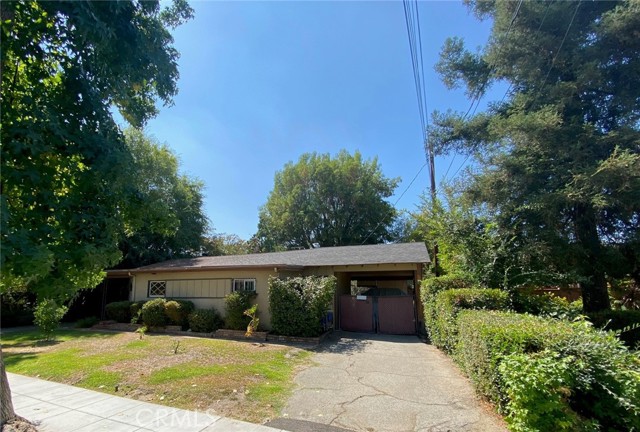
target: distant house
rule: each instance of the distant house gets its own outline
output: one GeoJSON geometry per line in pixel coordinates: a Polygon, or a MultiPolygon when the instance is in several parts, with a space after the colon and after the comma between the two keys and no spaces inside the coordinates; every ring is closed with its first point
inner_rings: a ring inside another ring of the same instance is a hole
{"type": "MultiPolygon", "coordinates": [[[[265,328],[270,328],[270,319],[268,295],[268,277],[273,276],[281,278],[311,275],[336,276],[338,283],[332,313],[335,327],[343,330],[392,333],[415,333],[422,310],[419,305],[419,286],[424,264],[429,263],[430,259],[424,243],[402,243],[357,246],[325,247],[305,250],[230,256],[203,257],[167,261],[126,271],[131,278],[130,299],[136,301],[157,298],[173,298],[190,300],[199,308],[215,308],[224,314],[224,297],[234,291],[255,292],[261,321],[265,328]]],[[[125,271],[118,271],[121,276],[125,271]]]]}

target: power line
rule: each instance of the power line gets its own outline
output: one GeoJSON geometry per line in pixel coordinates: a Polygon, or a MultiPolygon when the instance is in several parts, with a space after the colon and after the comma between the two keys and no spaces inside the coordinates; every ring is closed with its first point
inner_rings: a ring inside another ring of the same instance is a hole
{"type": "Polygon", "coordinates": [[[456,176],[456,175],[465,164],[469,158],[470,158],[471,154],[468,154],[465,158],[462,163],[455,172],[452,176],[452,178],[456,176]]]}
{"type": "MultiPolygon", "coordinates": [[[[400,200],[406,193],[416,180],[427,165],[429,163],[425,162],[418,171],[411,181],[404,190],[401,195],[397,198],[393,204],[394,208],[400,200]]],[[[382,218],[384,219],[380,220],[373,230],[370,231],[361,244],[363,245],[374,232],[379,228],[382,223],[386,221],[387,218],[382,218]]]]}
{"type": "MultiPolygon", "coordinates": [[[[474,116],[477,109],[482,98],[484,90],[489,81],[490,76],[492,67],[491,67],[487,75],[486,79],[474,97],[467,111],[463,117],[463,121],[467,118],[472,109],[475,103],[476,106],[471,115],[474,116]]],[[[513,14],[508,28],[505,33],[505,37],[508,36],[513,27],[515,22],[524,0],[519,0],[518,4],[513,14]]]]}
{"type": "Polygon", "coordinates": [[[547,80],[558,56],[566,40],[568,34],[571,28],[573,23],[576,16],[582,0],[579,0],[573,15],[559,47],[557,51],[552,60],[551,64],[543,82],[539,89],[538,94],[546,83],[547,80]]]}
{"type": "MultiPolygon", "coordinates": [[[[540,31],[545,21],[549,11],[551,3],[551,1],[548,1],[546,7],[545,12],[539,25],[537,31],[538,32],[540,31]]],[[[513,86],[513,82],[510,82],[508,87],[505,93],[501,99],[500,103],[504,102],[505,99],[511,90],[513,86]]]]}
{"type": "MultiPolygon", "coordinates": [[[[471,103],[463,118],[464,121],[469,115],[474,116],[479,106],[485,88],[489,81],[489,75],[491,72],[490,70],[487,78],[484,82],[481,87],[472,99],[471,103]]],[[[514,25],[524,0],[519,0],[519,1],[513,14],[508,28],[504,35],[507,36],[511,31],[514,25]]],[[[447,180],[447,176],[456,158],[455,152],[451,161],[441,181],[443,182],[447,180]]],[[[456,174],[462,168],[462,164],[456,171],[456,174]]],[[[468,155],[463,164],[467,161],[469,157],[468,155]]],[[[455,177],[455,173],[454,175],[451,177],[455,177]]],[[[508,88],[507,92],[510,90],[508,88]]]]}

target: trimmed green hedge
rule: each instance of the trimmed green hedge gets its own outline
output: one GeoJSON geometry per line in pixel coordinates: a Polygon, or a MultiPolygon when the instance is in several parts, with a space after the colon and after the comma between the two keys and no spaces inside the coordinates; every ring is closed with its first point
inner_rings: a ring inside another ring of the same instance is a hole
{"type": "Polygon", "coordinates": [[[581,321],[573,323],[565,321],[507,312],[463,311],[458,318],[458,343],[455,356],[480,393],[492,400],[506,416],[512,431],[552,430],[561,431],[587,430],[638,430],[640,426],[640,357],[628,350],[613,334],[594,330],[589,323],[581,321]]]}
{"type": "Polygon", "coordinates": [[[513,308],[516,312],[527,313],[534,315],[562,319],[567,319],[572,320],[582,314],[582,301],[569,302],[566,298],[556,296],[550,293],[539,294],[535,294],[528,292],[524,292],[514,291],[512,294],[513,308]]]}
{"type": "Polygon", "coordinates": [[[435,299],[429,306],[432,310],[430,322],[428,324],[429,335],[433,344],[449,353],[453,351],[456,345],[458,331],[457,316],[460,311],[466,309],[508,310],[510,303],[509,293],[498,289],[475,289],[465,288],[463,289],[451,289],[440,292],[436,294],[435,299]]]}
{"type": "Polygon", "coordinates": [[[636,349],[640,349],[640,316],[640,310],[611,310],[588,314],[588,319],[592,322],[595,327],[602,329],[615,331],[619,334],[619,338],[628,346],[636,349]]]}
{"type": "Polygon", "coordinates": [[[435,277],[433,277],[422,280],[420,286],[420,294],[424,309],[425,327],[430,340],[437,346],[441,347],[440,336],[437,331],[438,326],[438,317],[436,313],[436,296],[441,292],[453,289],[469,288],[473,287],[473,282],[469,277],[454,274],[435,277]]]}
{"type": "Polygon", "coordinates": [[[127,301],[121,301],[117,302],[108,303],[105,307],[105,314],[108,320],[114,320],[120,323],[129,323],[131,320],[131,313],[130,309],[133,302],[127,301]]]}
{"type": "Polygon", "coordinates": [[[467,288],[471,288],[475,285],[473,281],[470,277],[463,275],[450,274],[437,277],[433,277],[422,280],[420,287],[423,299],[431,297],[442,291],[453,289],[467,288]]]}
{"type": "Polygon", "coordinates": [[[191,330],[195,332],[203,332],[210,333],[215,331],[221,327],[224,321],[218,311],[212,308],[213,309],[196,309],[189,314],[188,319],[188,323],[191,330]]]}
{"type": "Polygon", "coordinates": [[[269,278],[269,307],[271,314],[271,324],[273,332],[280,335],[293,336],[312,337],[320,335],[323,330],[321,320],[331,306],[336,286],[336,277],[325,277],[309,276],[307,277],[299,277],[283,280],[273,277],[269,278]]]}

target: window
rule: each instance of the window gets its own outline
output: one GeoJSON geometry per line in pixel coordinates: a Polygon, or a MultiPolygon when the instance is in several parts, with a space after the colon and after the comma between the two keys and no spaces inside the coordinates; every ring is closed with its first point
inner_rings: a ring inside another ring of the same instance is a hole
{"type": "Polygon", "coordinates": [[[166,281],[149,281],[148,290],[148,297],[164,297],[166,294],[166,285],[167,285],[166,281]]]}
{"type": "Polygon", "coordinates": [[[255,292],[256,288],[256,279],[233,279],[233,292],[255,292]]]}

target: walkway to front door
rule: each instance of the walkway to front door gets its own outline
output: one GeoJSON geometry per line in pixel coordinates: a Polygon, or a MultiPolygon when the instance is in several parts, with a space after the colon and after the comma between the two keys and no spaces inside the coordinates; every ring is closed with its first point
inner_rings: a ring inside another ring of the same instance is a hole
{"type": "Polygon", "coordinates": [[[507,430],[502,420],[487,407],[478,401],[469,382],[449,359],[434,347],[423,343],[416,336],[399,336],[346,333],[338,332],[320,348],[313,358],[316,365],[300,372],[295,380],[298,386],[283,411],[285,418],[303,420],[358,431],[479,431],[494,432],[507,430]]]}

